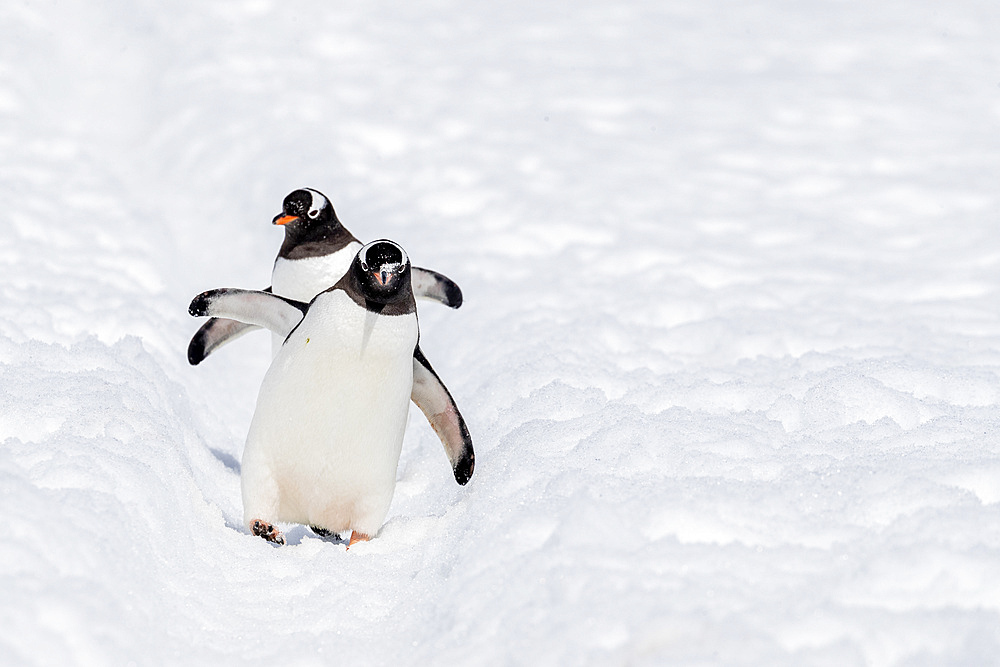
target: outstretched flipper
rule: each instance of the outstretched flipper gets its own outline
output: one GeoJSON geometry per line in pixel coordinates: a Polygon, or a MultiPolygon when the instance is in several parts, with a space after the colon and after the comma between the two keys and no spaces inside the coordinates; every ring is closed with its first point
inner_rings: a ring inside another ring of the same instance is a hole
{"type": "Polygon", "coordinates": [[[449,307],[457,309],[462,305],[463,301],[462,291],[456,283],[444,275],[431,270],[417,267],[411,267],[411,285],[415,297],[437,301],[449,307]]]}
{"type": "Polygon", "coordinates": [[[288,299],[262,291],[223,288],[205,292],[194,298],[189,307],[189,313],[194,316],[210,316],[229,319],[267,329],[284,338],[299,324],[308,309],[308,304],[288,299]]]}
{"type": "Polygon", "coordinates": [[[195,333],[190,342],[188,349],[188,360],[191,365],[197,365],[219,347],[259,327],[228,319],[212,318],[195,333]]]}
{"type": "Polygon", "coordinates": [[[471,436],[465,422],[452,397],[423,354],[418,345],[414,352],[414,375],[411,399],[422,411],[441,440],[452,466],[454,475],[458,484],[465,485],[474,473],[475,457],[471,436]]]}
{"type": "MultiPolygon", "coordinates": [[[[188,349],[188,360],[191,365],[198,365],[218,348],[259,327],[228,319],[220,318],[212,318],[201,326],[191,339],[188,349]]],[[[262,291],[270,293],[273,288],[269,287],[262,291]]]]}

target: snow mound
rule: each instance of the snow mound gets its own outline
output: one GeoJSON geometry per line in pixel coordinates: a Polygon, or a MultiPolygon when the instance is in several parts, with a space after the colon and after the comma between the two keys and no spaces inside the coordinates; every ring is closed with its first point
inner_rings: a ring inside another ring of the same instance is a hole
{"type": "Polygon", "coordinates": [[[695,4],[652,2],[378,4],[330,9],[262,1],[184,2],[167,6],[114,2],[87,8],[48,1],[0,8],[0,388],[0,506],[6,538],[0,544],[0,653],[3,664],[331,664],[571,664],[888,665],[995,664],[1000,651],[1000,277],[1000,90],[997,10],[976,2],[695,4]],[[185,313],[190,297],[206,288],[266,286],[281,232],[268,224],[286,193],[306,185],[327,193],[347,227],[361,239],[392,238],[420,265],[444,272],[461,284],[467,301],[458,312],[421,304],[421,346],[456,398],[476,441],[477,470],[468,487],[457,487],[435,434],[412,410],[390,516],[376,540],[350,548],[293,525],[280,549],[248,534],[241,524],[239,462],[256,392],[270,355],[267,335],[249,335],[192,369],[184,350],[198,323],[185,313]]]}

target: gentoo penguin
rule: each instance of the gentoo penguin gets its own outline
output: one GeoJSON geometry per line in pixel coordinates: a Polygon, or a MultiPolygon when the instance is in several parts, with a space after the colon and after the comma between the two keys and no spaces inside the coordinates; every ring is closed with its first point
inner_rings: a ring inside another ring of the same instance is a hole
{"type": "MultiPolygon", "coordinates": [[[[274,217],[273,224],[284,226],[285,238],[274,263],[271,286],[264,291],[305,303],[337,282],[345,275],[362,245],[341,223],[327,197],[316,190],[304,188],[285,196],[281,213],[274,217]]],[[[414,381],[411,399],[422,411],[441,440],[450,461],[456,481],[464,486],[474,472],[474,452],[471,435],[452,397],[424,356],[417,350],[413,364],[414,381]]],[[[212,318],[195,333],[188,347],[188,360],[196,366],[217,348],[258,326],[225,318],[212,318]]],[[[410,271],[411,289],[415,297],[437,301],[457,309],[462,303],[462,293],[457,284],[441,274],[413,266],[410,271]]],[[[272,349],[276,355],[284,338],[276,333],[272,338],[272,349]]]]}
{"type": "MultiPolygon", "coordinates": [[[[326,196],[316,190],[305,188],[293,192],[285,197],[281,213],[275,216],[272,223],[284,227],[285,237],[272,268],[272,285],[265,290],[290,299],[307,302],[314,296],[337,282],[345,273],[362,245],[342,224],[326,196]]],[[[189,344],[188,358],[190,365],[197,365],[218,348],[256,327],[242,323],[212,319],[198,330],[189,344]]],[[[415,297],[439,302],[453,308],[461,307],[463,296],[458,285],[442,274],[413,266],[411,283],[415,297]]],[[[282,341],[274,339],[273,352],[277,351],[282,341]]]]}
{"type": "Polygon", "coordinates": [[[223,317],[270,329],[284,340],[262,382],[243,454],[241,477],[245,524],[255,534],[274,542],[285,542],[274,522],[309,524],[322,534],[351,532],[350,545],[375,535],[387,514],[395,485],[396,472],[414,379],[413,369],[419,334],[409,260],[400,245],[382,239],[361,247],[345,275],[333,286],[317,295],[308,305],[265,292],[225,289],[206,292],[193,299],[189,309],[192,315],[223,317]]]}

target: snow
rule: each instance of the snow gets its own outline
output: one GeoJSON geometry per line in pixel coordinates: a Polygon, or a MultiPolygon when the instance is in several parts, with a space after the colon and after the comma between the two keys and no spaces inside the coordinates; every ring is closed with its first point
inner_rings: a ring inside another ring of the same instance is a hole
{"type": "Polygon", "coordinates": [[[6,540],[0,541],[0,662],[6,665],[203,664],[470,664],[987,665],[1000,656],[1000,228],[1000,4],[979,2],[758,2],[371,2],[347,6],[265,1],[67,3],[44,0],[0,6],[0,503],[6,540]],[[462,285],[466,301],[459,311],[421,304],[421,346],[455,396],[475,438],[478,468],[468,487],[456,486],[440,444],[417,410],[411,411],[392,508],[378,539],[350,548],[288,526],[289,545],[276,549],[242,528],[238,460],[269,355],[267,335],[249,334],[192,369],[185,346],[199,323],[185,313],[190,298],[207,288],[265,287],[282,232],[269,224],[287,193],[305,185],[324,192],[355,236],[399,241],[415,264],[444,272],[462,285]]]}

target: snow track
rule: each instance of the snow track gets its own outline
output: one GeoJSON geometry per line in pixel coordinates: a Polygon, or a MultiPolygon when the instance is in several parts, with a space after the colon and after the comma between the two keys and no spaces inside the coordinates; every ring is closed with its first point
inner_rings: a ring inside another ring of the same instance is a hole
{"type": "Polygon", "coordinates": [[[0,507],[0,664],[201,664],[470,664],[995,665],[1000,647],[1000,8],[981,2],[793,2],[371,3],[343,8],[256,0],[201,3],[8,3],[0,9],[0,507]],[[306,185],[327,193],[347,227],[361,239],[392,238],[419,264],[445,273],[462,285],[466,302],[458,312],[421,303],[421,347],[454,395],[476,440],[477,470],[468,487],[457,487],[439,442],[418,411],[411,413],[393,506],[379,538],[350,549],[291,526],[281,549],[247,535],[241,525],[239,461],[257,390],[270,355],[267,335],[248,335],[192,369],[184,350],[198,323],[185,313],[190,297],[208,288],[266,286],[281,232],[268,224],[289,191],[306,185]]]}

